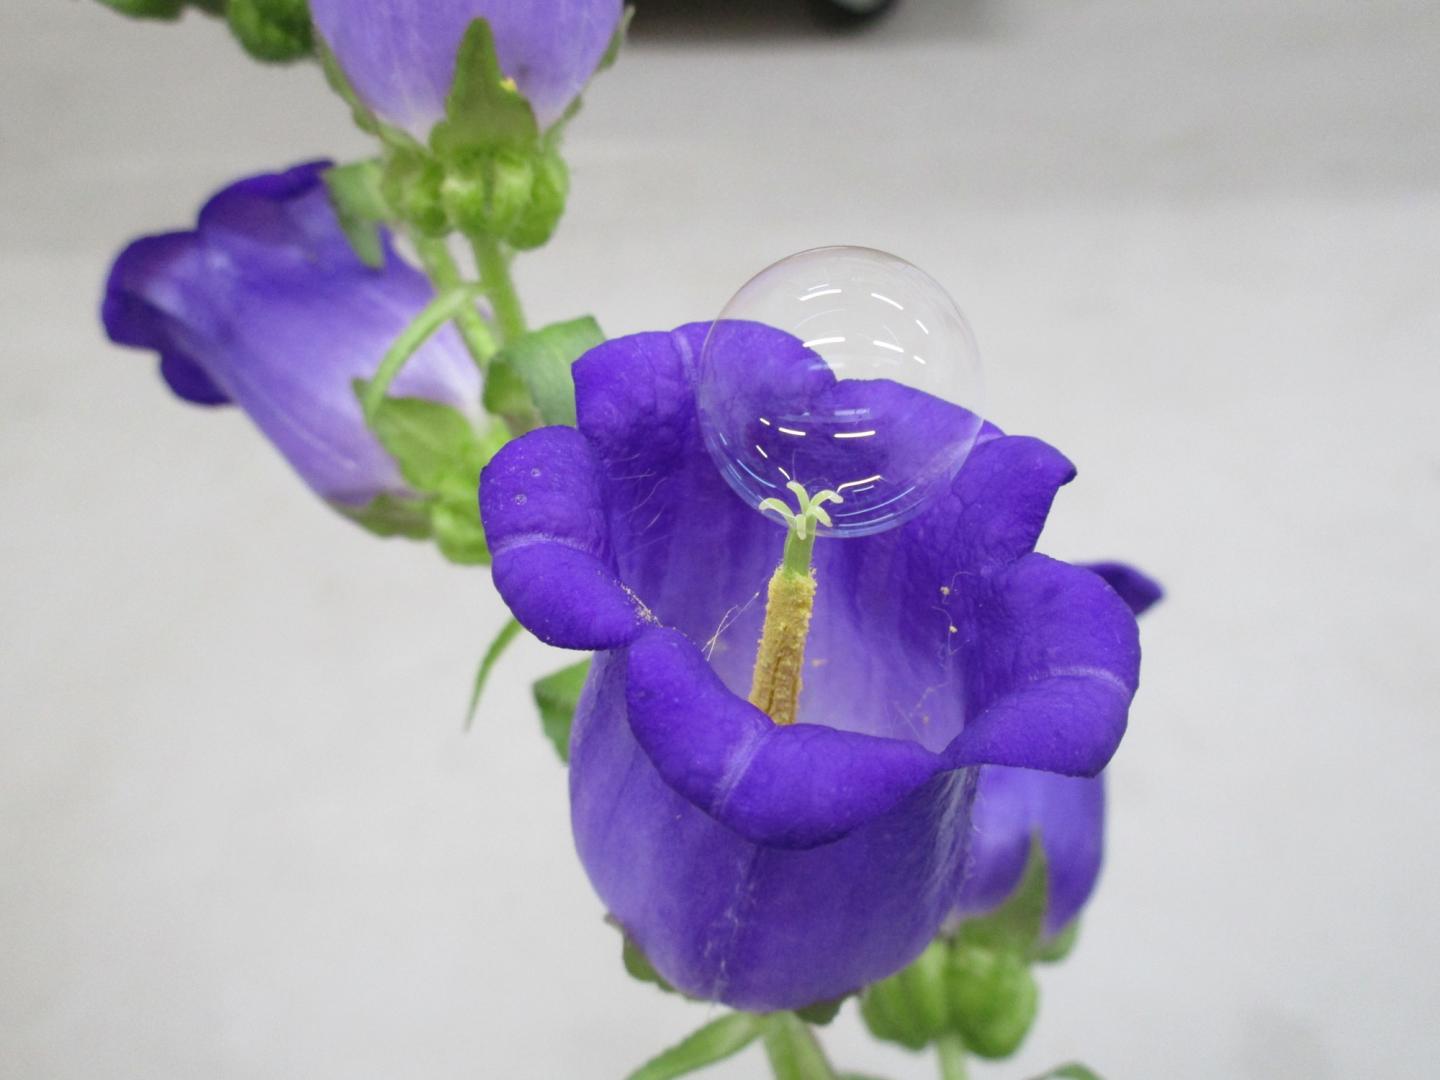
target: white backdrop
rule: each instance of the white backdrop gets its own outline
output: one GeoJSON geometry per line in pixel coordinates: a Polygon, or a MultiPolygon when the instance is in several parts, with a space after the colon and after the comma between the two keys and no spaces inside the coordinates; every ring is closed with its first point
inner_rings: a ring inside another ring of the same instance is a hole
{"type": "MultiPolygon", "coordinates": [[[[911,0],[873,34],[836,41],[782,14],[718,20],[722,3],[641,2],[633,48],[595,87],[568,140],[575,190],[557,241],[517,269],[536,321],[594,311],[612,335],[712,316],[740,281],[777,256],[822,242],[859,242],[898,252],[946,283],[967,311],[985,351],[995,420],[1055,442],[1079,464],[1042,547],[1065,558],[1127,557],[1162,578],[1171,595],[1144,623],[1145,679],[1113,776],[1109,864],[1072,961],[1044,975],[1042,1017],[1018,1062],[975,1075],[1017,1077],[1081,1056],[1114,1080],[1427,1075],[1440,1005],[1436,802],[1440,555],[1440,11],[1432,3],[911,0]]],[[[566,658],[526,644],[467,738],[459,722],[475,659],[503,616],[483,572],[453,570],[423,547],[375,541],[317,505],[238,415],[187,409],[166,396],[149,359],[104,344],[95,311],[106,260],[132,233],[186,225],[203,195],[239,173],[366,148],[313,69],[267,70],[247,62],[212,23],[140,27],[88,3],[6,0],[0,39],[0,448],[0,725],[0,1072],[9,1078],[615,1078],[707,1016],[629,980],[568,844],[563,772],[535,728],[527,683],[566,658]]],[[[934,1076],[931,1062],[869,1044],[849,1011],[826,1035],[840,1060],[899,1078],[934,1076]]],[[[765,1075],[754,1050],[711,1074],[719,1080],[765,1075]]]]}

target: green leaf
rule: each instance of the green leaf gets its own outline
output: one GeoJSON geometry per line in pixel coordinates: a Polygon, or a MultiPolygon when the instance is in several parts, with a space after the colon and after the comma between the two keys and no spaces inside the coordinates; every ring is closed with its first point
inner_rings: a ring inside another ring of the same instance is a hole
{"type": "Polygon", "coordinates": [[[721,1017],[699,1029],[678,1044],[664,1051],[630,1074],[627,1080],[668,1080],[695,1072],[734,1055],[744,1049],[761,1036],[765,1029],[765,1020],[752,1014],[736,1012],[721,1017]]]}
{"type": "Polygon", "coordinates": [[[467,731],[471,728],[478,705],[490,674],[499,659],[506,649],[521,632],[523,628],[515,619],[509,618],[491,642],[483,656],[475,677],[466,713],[464,726],[467,731]]]}
{"type": "Polygon", "coordinates": [[[1102,1080],[1098,1073],[1079,1063],[1070,1063],[1058,1067],[1033,1080],[1102,1080]]]}
{"type": "Polygon", "coordinates": [[[1043,847],[1037,835],[1032,840],[1026,866],[1020,883],[1002,906],[986,916],[966,920],[961,926],[957,936],[959,941],[1029,958],[1040,948],[1044,930],[1044,918],[1048,901],[1048,878],[1043,847]]]}
{"type": "Polygon", "coordinates": [[[381,191],[382,164],[377,160],[367,160],[329,168],[324,175],[330,200],[347,239],[358,258],[368,266],[379,267],[384,263],[384,253],[378,226],[391,215],[381,191]]]}
{"type": "Polygon", "coordinates": [[[485,408],[496,413],[506,412],[500,406],[512,401],[521,385],[546,423],[575,425],[576,416],[571,366],[583,353],[604,341],[604,335],[594,317],[584,316],[567,322],[553,324],[526,334],[508,344],[495,355],[488,370],[485,397],[485,408]]]}
{"type": "Polygon", "coordinates": [[[532,108],[501,68],[495,49],[492,32],[486,20],[478,18],[470,23],[457,53],[454,78],[446,102],[446,118],[434,126],[430,138],[431,147],[441,158],[452,159],[482,155],[500,147],[511,147],[529,150],[538,144],[539,131],[532,108]]]}
{"type": "Polygon", "coordinates": [[[103,4],[124,15],[135,18],[173,20],[178,18],[186,5],[184,0],[98,0],[103,4]]]}
{"type": "Polygon", "coordinates": [[[562,761],[568,763],[570,734],[574,712],[590,669],[591,659],[587,658],[538,680],[533,686],[533,696],[540,713],[544,734],[550,739],[562,761]]]}
{"type": "Polygon", "coordinates": [[[764,1042],[775,1080],[838,1080],[834,1072],[809,1027],[793,1013],[781,1012],[768,1015],[765,1019],[764,1042]]]}
{"type": "Polygon", "coordinates": [[[311,55],[313,51],[313,39],[310,16],[306,0],[228,0],[226,15],[232,33],[251,57],[268,62],[287,62],[311,55]]]}

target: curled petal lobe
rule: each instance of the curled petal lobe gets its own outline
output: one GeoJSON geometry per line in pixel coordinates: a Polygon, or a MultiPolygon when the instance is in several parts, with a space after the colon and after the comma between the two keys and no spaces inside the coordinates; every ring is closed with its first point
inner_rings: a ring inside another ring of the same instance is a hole
{"type": "Polygon", "coordinates": [[[746,839],[777,848],[807,848],[834,841],[864,822],[880,816],[944,768],[941,760],[915,743],[840,731],[816,723],[778,727],[760,710],[727,690],[692,643],[672,629],[648,630],[630,647],[627,707],[632,732],[666,782],[696,806],[746,839]]]}
{"type": "Polygon", "coordinates": [[[1137,617],[1145,612],[1163,597],[1165,591],[1155,580],[1134,567],[1118,562],[1087,563],[1087,569],[1101,577],[1122,599],[1137,617]]]}
{"type": "Polygon", "coordinates": [[[505,446],[481,474],[480,501],[496,586],[519,620],[546,643],[580,649],[614,648],[633,639],[647,621],[644,609],[616,576],[606,530],[595,454],[576,429],[551,426],[505,446]]]}

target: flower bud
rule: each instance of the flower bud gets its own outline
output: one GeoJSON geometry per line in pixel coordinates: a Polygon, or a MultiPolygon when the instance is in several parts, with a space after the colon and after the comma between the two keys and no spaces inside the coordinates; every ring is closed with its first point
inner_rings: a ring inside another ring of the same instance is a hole
{"type": "Polygon", "coordinates": [[[1017,1049],[1033,1023],[1038,1006],[1038,989],[1025,958],[1009,951],[1000,951],[958,941],[952,945],[946,972],[946,1002],[953,1025],[970,1051],[983,1058],[1006,1058],[1017,1049]]]}
{"type": "Polygon", "coordinates": [[[510,242],[516,249],[525,250],[541,246],[549,240],[564,210],[569,186],[568,168],[560,156],[552,152],[541,158],[536,165],[529,204],[524,214],[510,233],[510,242]]]}
{"type": "Polygon", "coordinates": [[[387,161],[381,183],[383,197],[399,219],[425,236],[438,237],[449,232],[450,224],[442,194],[445,172],[439,163],[430,158],[408,153],[395,153],[387,161]]]}

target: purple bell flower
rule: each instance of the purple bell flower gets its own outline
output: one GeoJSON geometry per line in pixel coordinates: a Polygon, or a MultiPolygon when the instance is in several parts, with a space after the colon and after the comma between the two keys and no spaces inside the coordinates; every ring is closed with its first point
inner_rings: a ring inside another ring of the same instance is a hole
{"type": "Polygon", "coordinates": [[[453,78],[457,51],[468,25],[478,17],[490,24],[501,68],[530,102],[542,129],[557,120],[584,88],[606,51],[623,13],[621,0],[362,0],[310,0],[311,18],[359,97],[381,119],[425,141],[433,124],[444,117],[446,96],[453,78]]]}
{"type": "MultiPolygon", "coordinates": [[[[1024,873],[1033,837],[1038,836],[1045,854],[1047,873],[1046,937],[1055,937],[1080,913],[1094,889],[1102,863],[1105,813],[1104,776],[1076,777],[1025,769],[989,766],[981,770],[973,813],[974,834],[955,912],[962,917],[982,915],[1000,906],[1015,891],[1024,873]]],[[[1100,563],[1086,567],[1104,579],[1138,617],[1164,595],[1159,585],[1141,572],[1121,563],[1100,563]]]]}
{"type": "MultiPolygon", "coordinates": [[[[358,510],[380,495],[413,495],[390,457],[366,428],[352,380],[372,376],[388,346],[434,296],[429,280],[398,257],[386,240],[384,266],[370,269],[354,255],[329,202],[322,177],[328,163],[318,162],[243,179],[223,189],[203,206],[195,230],[142,237],[129,244],[114,261],[106,285],[101,318],[112,342],[157,351],[163,377],[177,396],[199,405],[239,404],[317,494],[343,509],[358,510]]],[[[391,385],[391,394],[429,399],[478,416],[479,373],[454,331],[448,328],[428,339],[391,385]]]]}
{"type": "MultiPolygon", "coordinates": [[[[1138,630],[1127,606],[1098,575],[1032,552],[1055,491],[1074,475],[1069,461],[1044,443],[986,428],[947,492],[903,526],[862,538],[820,541],[815,550],[816,597],[797,724],[779,727],[745,699],[762,622],[765,584],[780,560],[784,531],[733,495],[706,451],[695,412],[696,363],[708,326],[612,339],[574,365],[579,428],[541,428],[506,446],[482,474],[481,505],[498,590],[522,623],[551,645],[598,651],[575,717],[571,748],[572,823],[579,855],[601,899],[659,972],[685,993],[756,1011],[795,1008],[842,995],[897,971],[922,951],[952,909],[965,860],[977,766],[995,763],[1079,775],[1097,775],[1120,741],[1139,674],[1138,630]]],[[[748,375],[755,386],[785,386],[795,339],[759,326],[748,375]]],[[[847,385],[846,393],[894,395],[916,392],[878,380],[847,385]]],[[[960,410],[929,399],[933,423],[945,428],[960,410]]],[[[797,393],[831,395],[827,385],[805,385],[797,393]]],[[[905,443],[874,451],[904,458],[905,443]]]]}

